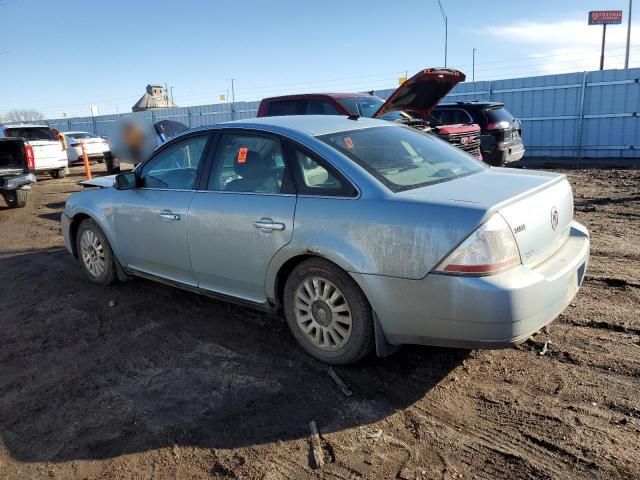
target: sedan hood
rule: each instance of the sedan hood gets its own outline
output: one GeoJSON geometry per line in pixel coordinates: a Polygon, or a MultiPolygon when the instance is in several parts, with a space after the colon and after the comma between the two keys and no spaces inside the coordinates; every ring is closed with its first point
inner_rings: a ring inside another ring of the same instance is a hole
{"type": "Polygon", "coordinates": [[[433,69],[424,69],[406,81],[397,89],[391,95],[381,107],[374,113],[373,117],[377,118],[387,113],[395,111],[404,111],[425,120],[439,102],[443,98],[459,83],[465,80],[466,76],[462,72],[452,69],[433,69]]]}

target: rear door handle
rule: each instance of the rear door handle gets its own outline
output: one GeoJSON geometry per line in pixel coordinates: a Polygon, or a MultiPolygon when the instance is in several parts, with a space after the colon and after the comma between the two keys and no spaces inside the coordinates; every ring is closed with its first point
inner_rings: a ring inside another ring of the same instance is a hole
{"type": "Polygon", "coordinates": [[[274,222],[272,219],[266,218],[261,219],[261,220],[253,222],[254,227],[258,228],[262,230],[269,231],[276,230],[281,231],[285,229],[285,223],[274,222]]]}
{"type": "Polygon", "coordinates": [[[175,214],[169,211],[162,211],[164,212],[160,213],[160,217],[166,220],[176,221],[181,219],[179,214],[175,214]]]}

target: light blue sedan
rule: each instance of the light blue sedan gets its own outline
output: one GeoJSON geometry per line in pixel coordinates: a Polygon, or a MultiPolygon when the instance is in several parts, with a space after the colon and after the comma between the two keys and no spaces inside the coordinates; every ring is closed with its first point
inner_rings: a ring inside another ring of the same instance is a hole
{"type": "Polygon", "coordinates": [[[86,190],[69,196],[61,221],[66,245],[90,281],[105,285],[134,275],[272,312],[283,312],[294,337],[309,354],[329,364],[353,363],[375,349],[383,356],[402,344],[497,348],[520,343],[556,318],[572,300],[584,278],[589,256],[589,237],[586,228],[573,220],[573,194],[564,174],[490,168],[439,139],[407,127],[371,118],[328,116],[290,116],[232,122],[187,131],[158,149],[133,172],[91,182],[104,188],[86,190]]]}

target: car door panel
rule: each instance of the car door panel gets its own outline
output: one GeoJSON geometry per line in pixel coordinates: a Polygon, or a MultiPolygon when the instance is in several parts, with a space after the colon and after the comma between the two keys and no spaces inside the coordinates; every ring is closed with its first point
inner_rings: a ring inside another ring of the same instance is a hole
{"type": "Polygon", "coordinates": [[[269,263],[278,250],[291,241],[296,200],[295,195],[263,195],[259,194],[199,191],[194,196],[189,211],[188,239],[192,265],[200,288],[260,303],[266,302],[264,281],[269,263]],[[260,220],[264,223],[256,225],[260,220]]]}
{"type": "Polygon", "coordinates": [[[122,258],[120,260],[128,267],[147,273],[194,286],[196,282],[191,266],[187,242],[188,209],[195,192],[191,191],[136,189],[119,191],[119,202],[113,207],[118,211],[115,217],[116,229],[122,258]]]}
{"type": "Polygon", "coordinates": [[[138,188],[117,191],[114,213],[116,232],[120,249],[120,260],[124,266],[148,274],[196,287],[197,282],[191,266],[187,240],[188,230],[188,210],[195,193],[195,182],[209,139],[209,134],[197,134],[174,141],[160,150],[139,169],[137,177],[138,188]]]}

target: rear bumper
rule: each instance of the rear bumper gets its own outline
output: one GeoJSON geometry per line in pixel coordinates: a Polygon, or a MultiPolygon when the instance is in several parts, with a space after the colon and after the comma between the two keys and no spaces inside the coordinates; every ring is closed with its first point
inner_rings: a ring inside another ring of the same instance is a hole
{"type": "Polygon", "coordinates": [[[521,140],[513,142],[495,143],[487,145],[483,145],[482,150],[483,159],[487,163],[494,166],[502,166],[506,164],[518,161],[522,159],[525,153],[525,147],[521,140]]]}
{"type": "Polygon", "coordinates": [[[0,190],[14,190],[29,184],[36,183],[36,177],[32,172],[27,174],[17,175],[8,177],[4,177],[0,178],[0,190]]]}
{"type": "Polygon", "coordinates": [[[353,274],[370,301],[377,315],[388,342],[392,344],[415,344],[472,348],[501,348],[521,343],[556,318],[573,299],[584,278],[589,258],[589,235],[584,226],[573,221],[569,238],[557,252],[541,264],[534,267],[522,265],[499,274],[482,277],[471,277],[431,274],[420,280],[409,280],[371,275],[353,274]]]}

